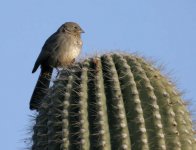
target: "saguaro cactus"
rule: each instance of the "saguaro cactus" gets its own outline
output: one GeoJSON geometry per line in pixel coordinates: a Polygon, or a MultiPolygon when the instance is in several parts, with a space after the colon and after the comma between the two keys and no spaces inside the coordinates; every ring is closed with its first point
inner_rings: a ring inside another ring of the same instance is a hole
{"type": "Polygon", "coordinates": [[[161,75],[158,69],[156,69],[150,64],[143,59],[135,56],[124,54],[106,54],[100,57],[90,58],[80,63],[75,64],[69,68],[60,72],[59,76],[47,93],[46,97],[42,100],[42,104],[39,110],[33,130],[34,132],[32,150],[58,150],[77,149],[88,150],[90,149],[117,150],[195,150],[196,148],[191,119],[183,101],[179,93],[168,79],[161,75]]]}

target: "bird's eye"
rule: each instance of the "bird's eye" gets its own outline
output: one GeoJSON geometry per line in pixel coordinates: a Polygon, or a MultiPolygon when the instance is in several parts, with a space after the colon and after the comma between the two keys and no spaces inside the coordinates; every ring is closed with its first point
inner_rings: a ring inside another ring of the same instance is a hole
{"type": "Polygon", "coordinates": [[[62,32],[65,32],[65,28],[62,28],[62,32]]]}
{"type": "Polygon", "coordinates": [[[76,27],[75,25],[74,29],[78,29],[77,25],[76,27]]]}

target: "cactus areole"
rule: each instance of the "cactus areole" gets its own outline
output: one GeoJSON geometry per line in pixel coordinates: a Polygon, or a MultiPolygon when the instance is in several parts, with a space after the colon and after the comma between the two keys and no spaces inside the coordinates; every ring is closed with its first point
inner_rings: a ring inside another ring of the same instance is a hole
{"type": "Polygon", "coordinates": [[[32,138],[33,142],[31,149],[34,150],[108,150],[196,150],[196,146],[194,137],[194,133],[189,113],[179,93],[171,82],[165,77],[150,63],[140,57],[128,54],[121,54],[116,53],[112,54],[106,54],[99,57],[89,58],[81,62],[75,64],[66,69],[61,71],[59,76],[54,82],[53,86],[48,90],[39,110],[33,130],[33,134],[32,138]]]}

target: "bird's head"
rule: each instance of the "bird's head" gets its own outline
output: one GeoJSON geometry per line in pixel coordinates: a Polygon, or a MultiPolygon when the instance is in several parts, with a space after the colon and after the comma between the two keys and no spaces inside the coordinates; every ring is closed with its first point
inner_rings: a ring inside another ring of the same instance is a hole
{"type": "Polygon", "coordinates": [[[79,34],[84,33],[84,31],[77,23],[71,22],[67,22],[63,24],[58,30],[61,32],[66,32],[75,34],[79,34]]]}

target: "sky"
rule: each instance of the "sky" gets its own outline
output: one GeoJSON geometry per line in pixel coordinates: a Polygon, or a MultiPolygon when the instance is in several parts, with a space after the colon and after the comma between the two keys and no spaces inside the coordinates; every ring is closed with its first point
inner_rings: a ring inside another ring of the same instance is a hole
{"type": "Polygon", "coordinates": [[[1,56],[0,63],[1,71],[0,75],[1,79],[0,94],[0,116],[1,120],[0,127],[0,141],[1,149],[12,150],[18,150],[25,149],[27,144],[24,139],[30,138],[29,129],[32,125],[32,117],[29,117],[35,113],[29,110],[29,101],[39,74],[40,69],[34,74],[31,73],[35,61],[45,41],[51,34],[55,32],[60,25],[68,21],[73,21],[79,23],[86,33],[82,35],[83,43],[83,48],[80,58],[118,50],[130,53],[136,52],[142,55],[157,61],[159,64],[165,64],[165,72],[170,72],[172,77],[176,82],[178,88],[185,92],[184,98],[191,103],[189,109],[194,114],[196,103],[196,96],[194,92],[196,91],[196,28],[196,0],[166,0],[162,1],[152,0],[86,0],[78,1],[74,0],[70,1],[61,0],[55,1],[41,0],[20,0],[14,1],[8,0],[0,2],[0,48],[1,56]]]}

